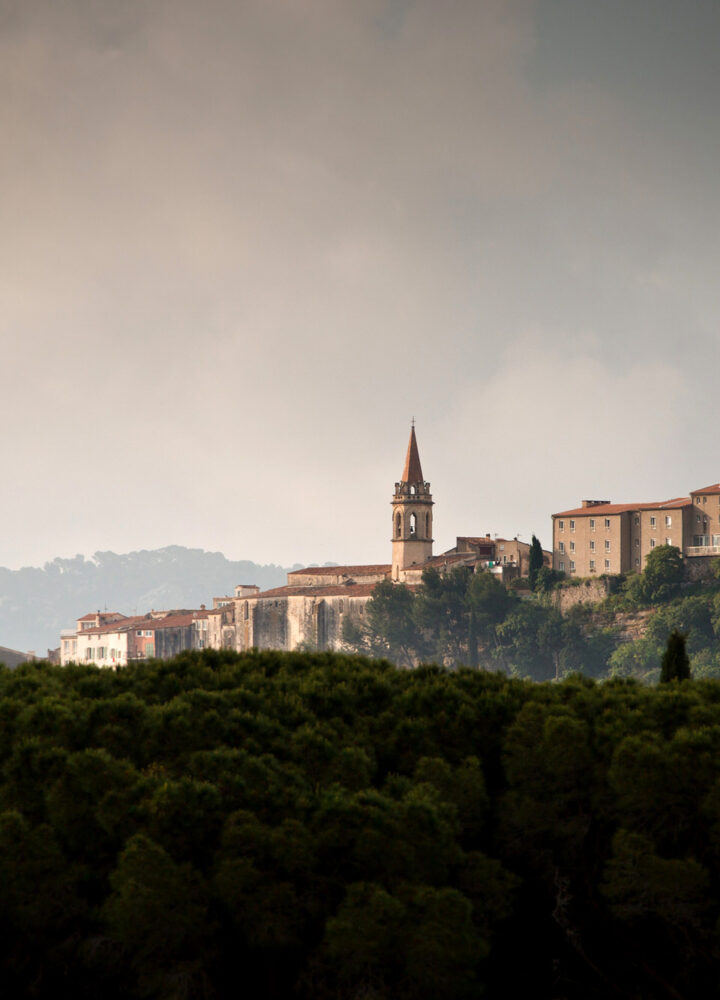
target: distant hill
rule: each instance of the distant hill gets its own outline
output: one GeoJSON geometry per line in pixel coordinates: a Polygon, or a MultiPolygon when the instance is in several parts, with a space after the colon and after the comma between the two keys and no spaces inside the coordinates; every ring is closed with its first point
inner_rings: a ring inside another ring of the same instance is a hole
{"type": "Polygon", "coordinates": [[[237,583],[258,584],[263,590],[285,584],[288,570],[276,565],[259,565],[249,561],[230,561],[221,553],[169,545],[157,550],[143,550],[124,554],[97,552],[89,560],[81,555],[69,559],[57,558],[43,566],[11,570],[0,566],[0,645],[24,651],[33,649],[39,657],[59,645],[60,630],[74,625],[75,619],[86,613],[105,608],[127,614],[144,612],[151,609],[196,608],[203,604],[211,606],[213,597],[232,593],[237,583]]]}

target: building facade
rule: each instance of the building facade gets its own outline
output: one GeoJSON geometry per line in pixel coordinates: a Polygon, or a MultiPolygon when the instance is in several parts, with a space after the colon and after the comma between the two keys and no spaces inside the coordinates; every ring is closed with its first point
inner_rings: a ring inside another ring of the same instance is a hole
{"type": "Polygon", "coordinates": [[[588,576],[642,571],[651,551],[661,545],[670,545],[678,548],[686,559],[720,554],[720,484],[715,484],[681,497],[662,502],[619,504],[601,500],[586,500],[578,507],[552,515],[553,535],[552,567],[571,576],[588,576]]]}

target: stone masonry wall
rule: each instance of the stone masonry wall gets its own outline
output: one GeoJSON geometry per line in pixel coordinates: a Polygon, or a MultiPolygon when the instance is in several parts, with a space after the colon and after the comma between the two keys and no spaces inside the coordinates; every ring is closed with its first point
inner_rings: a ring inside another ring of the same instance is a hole
{"type": "Polygon", "coordinates": [[[558,610],[564,613],[577,604],[594,604],[605,600],[609,593],[607,580],[603,578],[590,578],[574,586],[562,586],[553,592],[553,599],[558,610]]]}

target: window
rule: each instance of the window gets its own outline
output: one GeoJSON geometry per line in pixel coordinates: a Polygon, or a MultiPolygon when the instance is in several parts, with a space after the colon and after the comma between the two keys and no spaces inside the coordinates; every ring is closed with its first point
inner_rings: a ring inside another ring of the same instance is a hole
{"type": "Polygon", "coordinates": [[[558,523],[558,527],[559,531],[564,531],[564,521],[559,519],[558,523]]]}
{"type": "Polygon", "coordinates": [[[401,515],[399,512],[396,516],[396,537],[399,538],[401,537],[401,515]]]}
{"type": "Polygon", "coordinates": [[[639,539],[637,538],[636,538],[634,543],[635,545],[635,547],[639,547],[640,543],[639,539]]]}
{"type": "Polygon", "coordinates": [[[575,562],[571,560],[570,563],[570,571],[574,571],[575,569],[575,562]]]}
{"type": "Polygon", "coordinates": [[[595,519],[591,518],[589,524],[590,522],[590,530],[594,532],[596,525],[595,519]]]}
{"type": "Polygon", "coordinates": [[[570,520],[570,531],[573,532],[575,531],[575,520],[570,520]]]}
{"type": "Polygon", "coordinates": [[[97,659],[101,659],[105,658],[106,654],[106,647],[101,646],[97,648],[97,659]]]}
{"type": "Polygon", "coordinates": [[[650,548],[652,549],[655,547],[656,543],[655,539],[650,539],[650,548]]]}
{"type": "Polygon", "coordinates": [[[139,637],[141,637],[143,634],[142,630],[137,630],[136,635],[139,637]]]}
{"type": "Polygon", "coordinates": [[[576,542],[572,541],[570,543],[570,552],[574,552],[575,550],[575,543],[576,542]]]}
{"type": "Polygon", "coordinates": [[[559,541],[559,552],[562,554],[566,553],[565,552],[565,543],[561,541],[560,543],[559,541]]]}
{"type": "Polygon", "coordinates": [[[700,499],[701,498],[696,496],[695,498],[695,502],[698,506],[699,505],[701,501],[700,499]]]}
{"type": "Polygon", "coordinates": [[[670,515],[666,515],[665,518],[665,526],[668,527],[672,526],[672,518],[670,515]]]}
{"type": "Polygon", "coordinates": [[[640,524],[640,519],[639,515],[635,515],[634,522],[636,526],[640,524]]]}
{"type": "Polygon", "coordinates": [[[701,519],[700,515],[698,513],[696,516],[696,522],[699,523],[700,523],[701,519]]]}
{"type": "Polygon", "coordinates": [[[702,500],[703,504],[706,504],[707,502],[707,497],[705,496],[703,496],[702,500]]]}
{"type": "Polygon", "coordinates": [[[636,567],[640,565],[640,560],[639,558],[635,558],[634,562],[636,567]]]}
{"type": "Polygon", "coordinates": [[[656,526],[656,517],[651,515],[650,520],[650,527],[654,529],[656,526]]]}
{"type": "Polygon", "coordinates": [[[560,561],[559,564],[559,570],[564,572],[565,566],[565,565],[564,561],[560,561]]]}
{"type": "Polygon", "coordinates": [[[606,540],[605,543],[605,550],[606,552],[610,551],[611,547],[611,544],[610,540],[606,540]]]}
{"type": "Polygon", "coordinates": [[[590,560],[589,565],[590,571],[595,571],[595,560],[590,560]]]}
{"type": "Polygon", "coordinates": [[[665,544],[669,546],[670,545],[672,545],[672,542],[670,537],[666,537],[665,540],[665,544]]]}
{"type": "Polygon", "coordinates": [[[90,661],[93,657],[93,649],[89,647],[88,647],[85,652],[85,659],[90,661]]]}
{"type": "Polygon", "coordinates": [[[604,525],[607,530],[611,527],[611,522],[610,518],[605,518],[604,521],[604,525]]]}
{"type": "Polygon", "coordinates": [[[606,571],[608,569],[610,569],[610,561],[609,559],[605,559],[604,563],[606,571]]]}
{"type": "Polygon", "coordinates": [[[593,540],[591,540],[589,544],[590,546],[590,551],[593,552],[595,551],[595,541],[593,540]]]}

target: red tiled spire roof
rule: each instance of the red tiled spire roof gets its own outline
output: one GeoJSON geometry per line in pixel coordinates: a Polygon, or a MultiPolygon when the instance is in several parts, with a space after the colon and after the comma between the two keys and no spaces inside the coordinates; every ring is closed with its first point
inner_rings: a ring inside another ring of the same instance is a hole
{"type": "Polygon", "coordinates": [[[419,455],[415,432],[414,424],[413,422],[403,473],[400,482],[413,483],[419,483],[424,481],[422,471],[419,455]]]}

